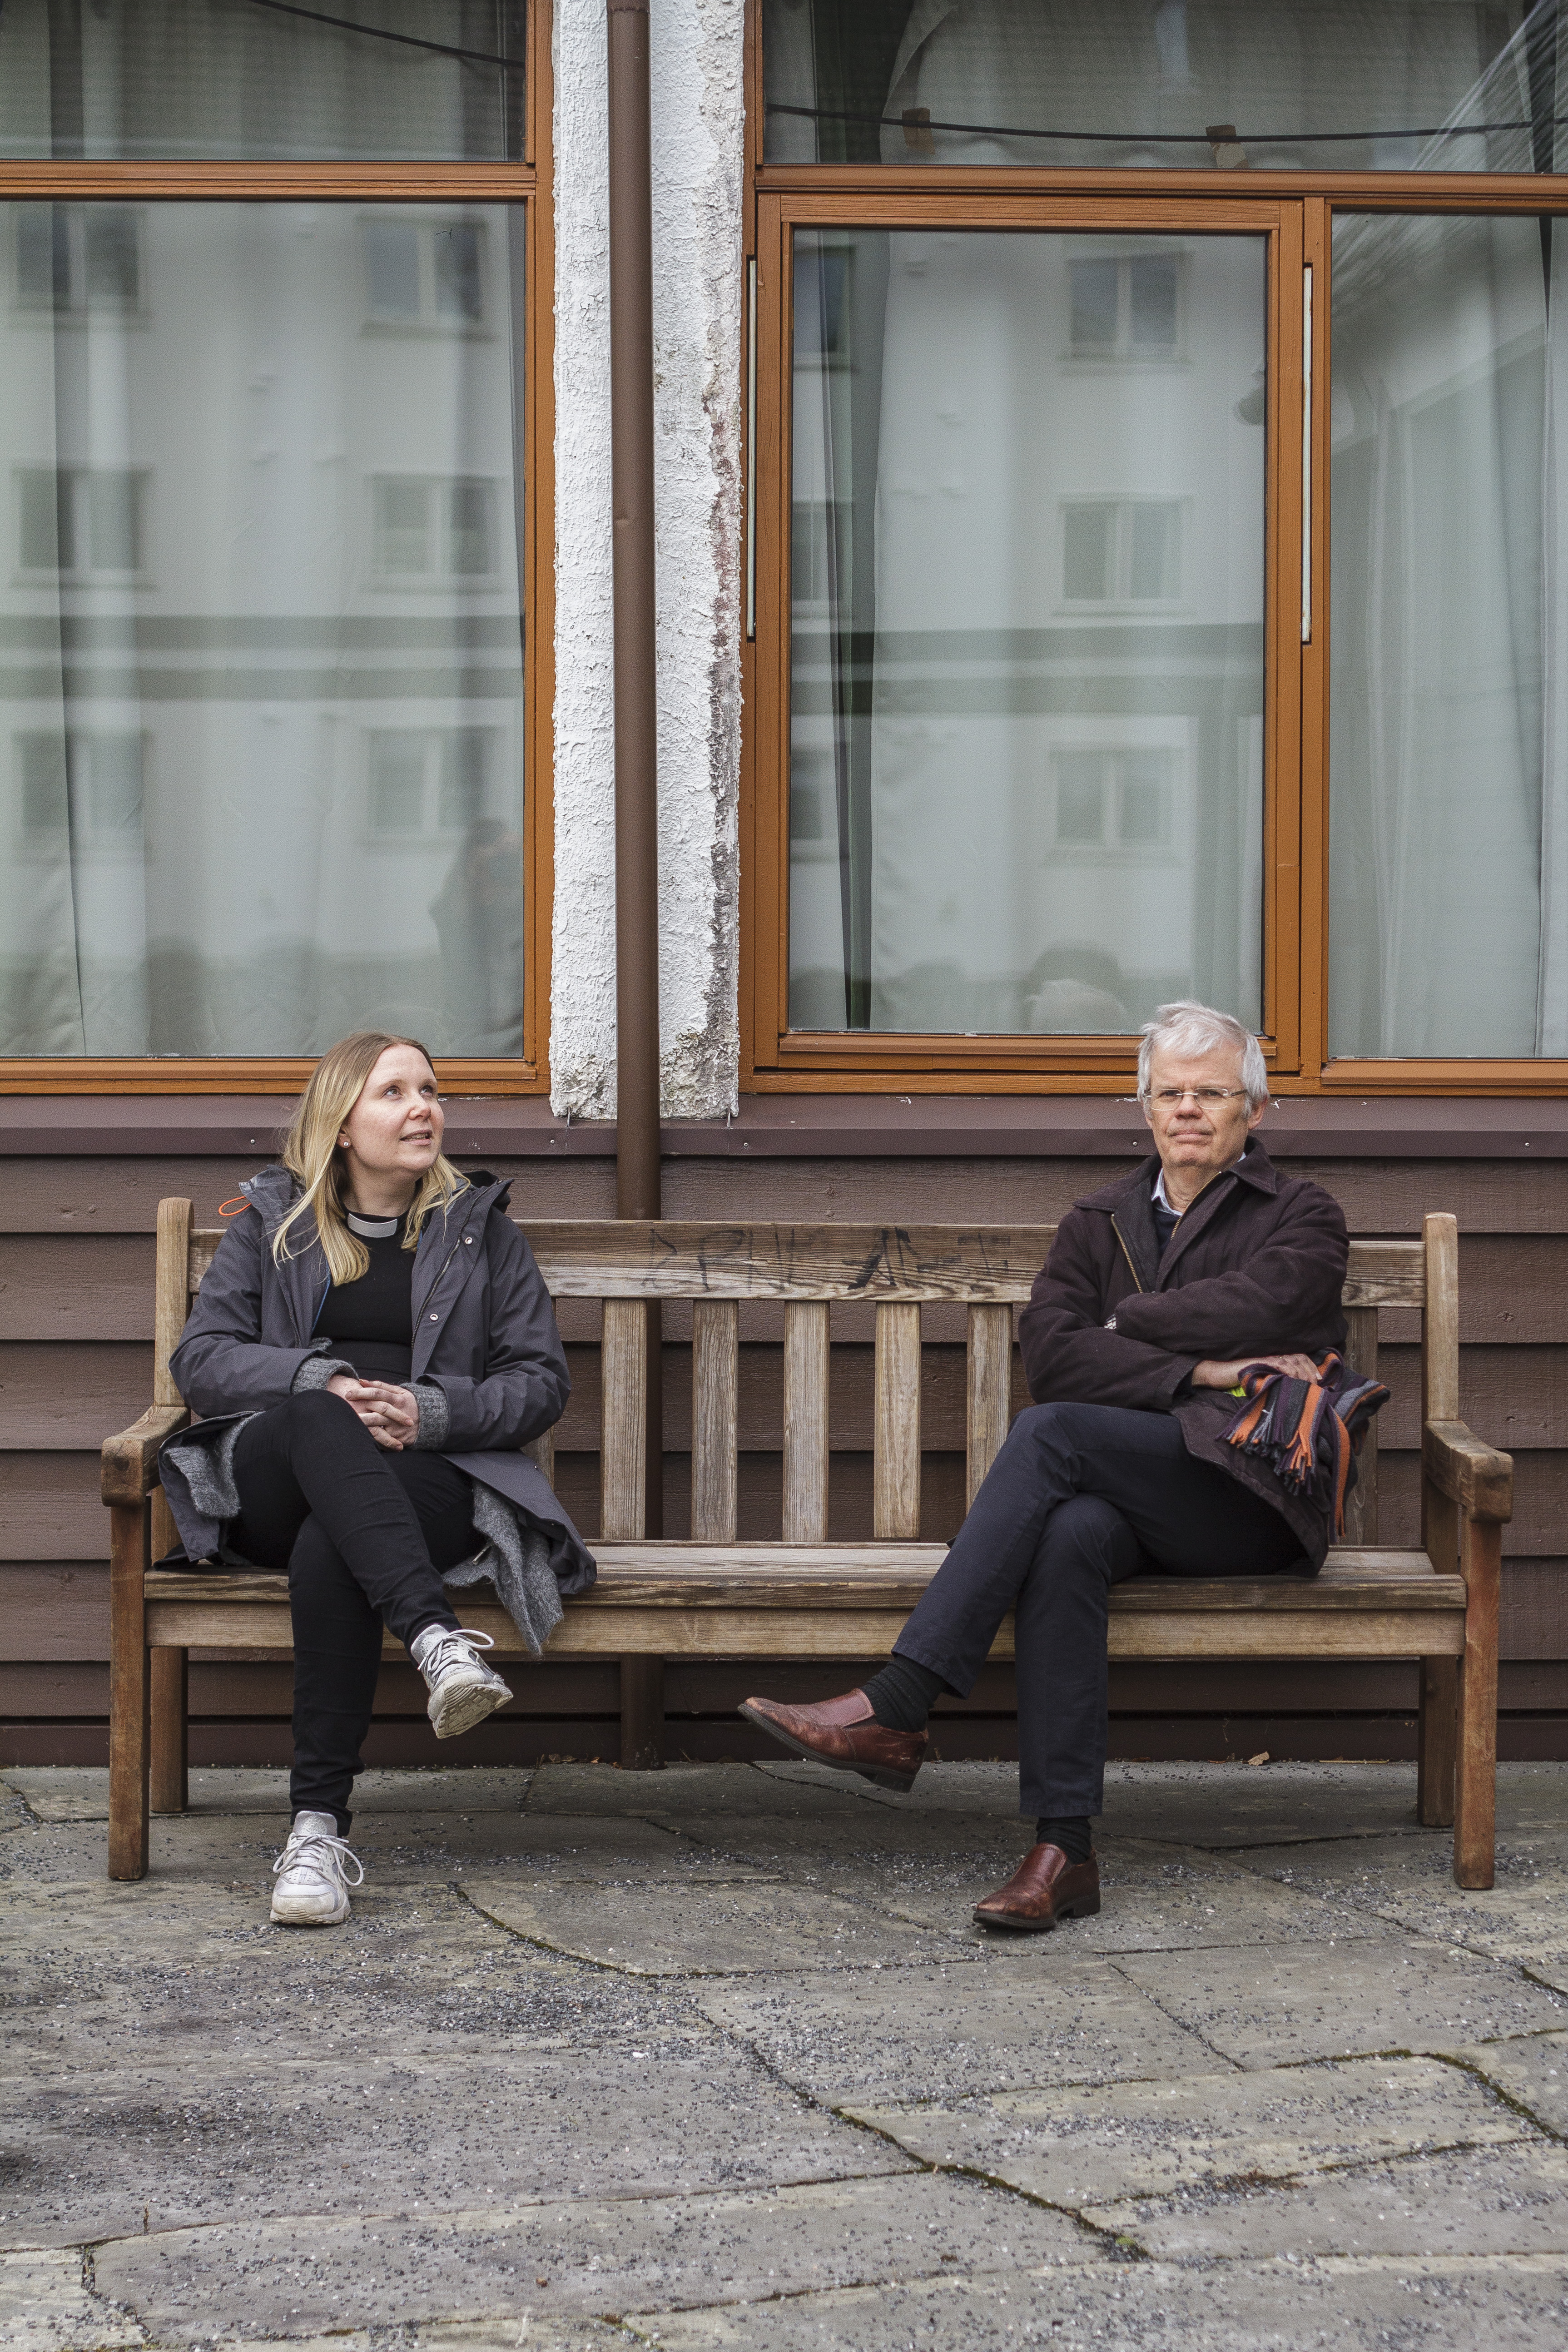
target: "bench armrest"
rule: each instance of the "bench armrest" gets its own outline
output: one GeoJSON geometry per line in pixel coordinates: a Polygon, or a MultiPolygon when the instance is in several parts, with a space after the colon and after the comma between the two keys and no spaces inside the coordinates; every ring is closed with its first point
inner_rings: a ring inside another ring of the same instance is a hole
{"type": "Polygon", "coordinates": [[[1429,1421],[1423,1433],[1423,1466],[1425,1475],[1472,1520],[1492,1523],[1508,1522],[1512,1511],[1513,1457],[1481,1442],[1459,1421],[1429,1421]]]}
{"type": "Polygon", "coordinates": [[[100,1492],[105,1505],[134,1505],[143,1500],[157,1484],[157,1452],[163,1440],[189,1423],[191,1416],[184,1405],[153,1405],[131,1428],[104,1441],[101,1451],[100,1492]]]}

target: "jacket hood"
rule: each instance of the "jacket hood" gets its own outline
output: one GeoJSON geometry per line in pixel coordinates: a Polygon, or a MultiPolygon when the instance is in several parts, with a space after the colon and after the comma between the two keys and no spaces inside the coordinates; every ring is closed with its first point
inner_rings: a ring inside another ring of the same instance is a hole
{"type": "MultiPolygon", "coordinates": [[[[1151,1152],[1131,1173],[1075,1201],[1074,1207],[1112,1213],[1141,1190],[1151,1194],[1160,1164],[1157,1153],[1151,1152]]],[[[1241,1160],[1226,1171],[1270,1194],[1278,1193],[1280,1178],[1255,1131],[1248,1136],[1241,1160]]]]}
{"type": "MultiPolygon", "coordinates": [[[[237,1190],[261,1215],[268,1235],[272,1234],[299,1197],[302,1189],[293,1173],[279,1163],[267,1167],[240,1183],[237,1190]]],[[[448,1214],[461,1211],[465,1218],[473,1213],[487,1213],[491,1207],[506,1207],[513,1180],[498,1178],[489,1170],[468,1171],[466,1188],[448,1205],[448,1214]]]]}

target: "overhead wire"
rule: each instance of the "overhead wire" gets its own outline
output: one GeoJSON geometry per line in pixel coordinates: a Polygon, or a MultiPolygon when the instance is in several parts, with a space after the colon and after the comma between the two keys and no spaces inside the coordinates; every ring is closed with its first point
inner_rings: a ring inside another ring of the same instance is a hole
{"type": "Polygon", "coordinates": [[[411,47],[426,51],[503,70],[522,70],[524,59],[481,52],[330,15],[293,4],[293,0],[248,0],[248,4],[321,25],[411,47]]]}

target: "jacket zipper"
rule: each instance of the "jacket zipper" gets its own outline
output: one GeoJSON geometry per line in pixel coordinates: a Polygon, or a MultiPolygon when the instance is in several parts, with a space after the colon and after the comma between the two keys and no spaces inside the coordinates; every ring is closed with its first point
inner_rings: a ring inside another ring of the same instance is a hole
{"type": "MultiPolygon", "coordinates": [[[[433,1280],[421,1305],[421,1314],[437,1288],[441,1279],[456,1255],[458,1247],[461,1245],[463,1235],[461,1231],[433,1280]]],[[[465,1218],[465,1228],[469,1220],[465,1218]]]]}
{"type": "Polygon", "coordinates": [[[1134,1280],[1135,1286],[1141,1295],[1144,1287],[1141,1281],[1136,1265],[1112,1212],[1110,1218],[1111,1224],[1134,1280]]]}

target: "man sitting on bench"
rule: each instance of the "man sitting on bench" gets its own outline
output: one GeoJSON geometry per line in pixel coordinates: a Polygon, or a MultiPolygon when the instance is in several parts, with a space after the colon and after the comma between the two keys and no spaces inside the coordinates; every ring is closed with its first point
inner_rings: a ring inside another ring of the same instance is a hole
{"type": "Polygon", "coordinates": [[[902,1632],[890,1660],[860,1688],[821,1704],[792,1706],[752,1698],[740,1711],[796,1753],[907,1790],[922,1763],[934,1699],[971,1690],[1007,1612],[1015,1612],[1022,1813],[1037,1820],[1037,1841],[1010,1881],[974,1910],[983,1926],[1037,1933],[1100,1907],[1089,1819],[1100,1811],[1106,1745],[1108,1591],[1119,1580],[1156,1572],[1203,1578],[1317,1574],[1328,1548],[1336,1495],[1311,1469],[1310,1398],[1278,1382],[1308,1441],[1286,1483],[1272,1465],[1287,1450],[1234,1444],[1243,1371],[1261,1364],[1296,1382],[1315,1380],[1314,1360],[1343,1346],[1348,1235],[1341,1208],[1319,1185],[1279,1174],[1253,1134],[1268,1102],[1266,1067],[1257,1039],[1231,1016],[1194,1003],[1165,1004],[1143,1031],[1138,1092],[1158,1155],[1080,1201],[1063,1221],[1018,1329],[1033,1407],[1018,1415],[957,1537],[902,1632]]]}

